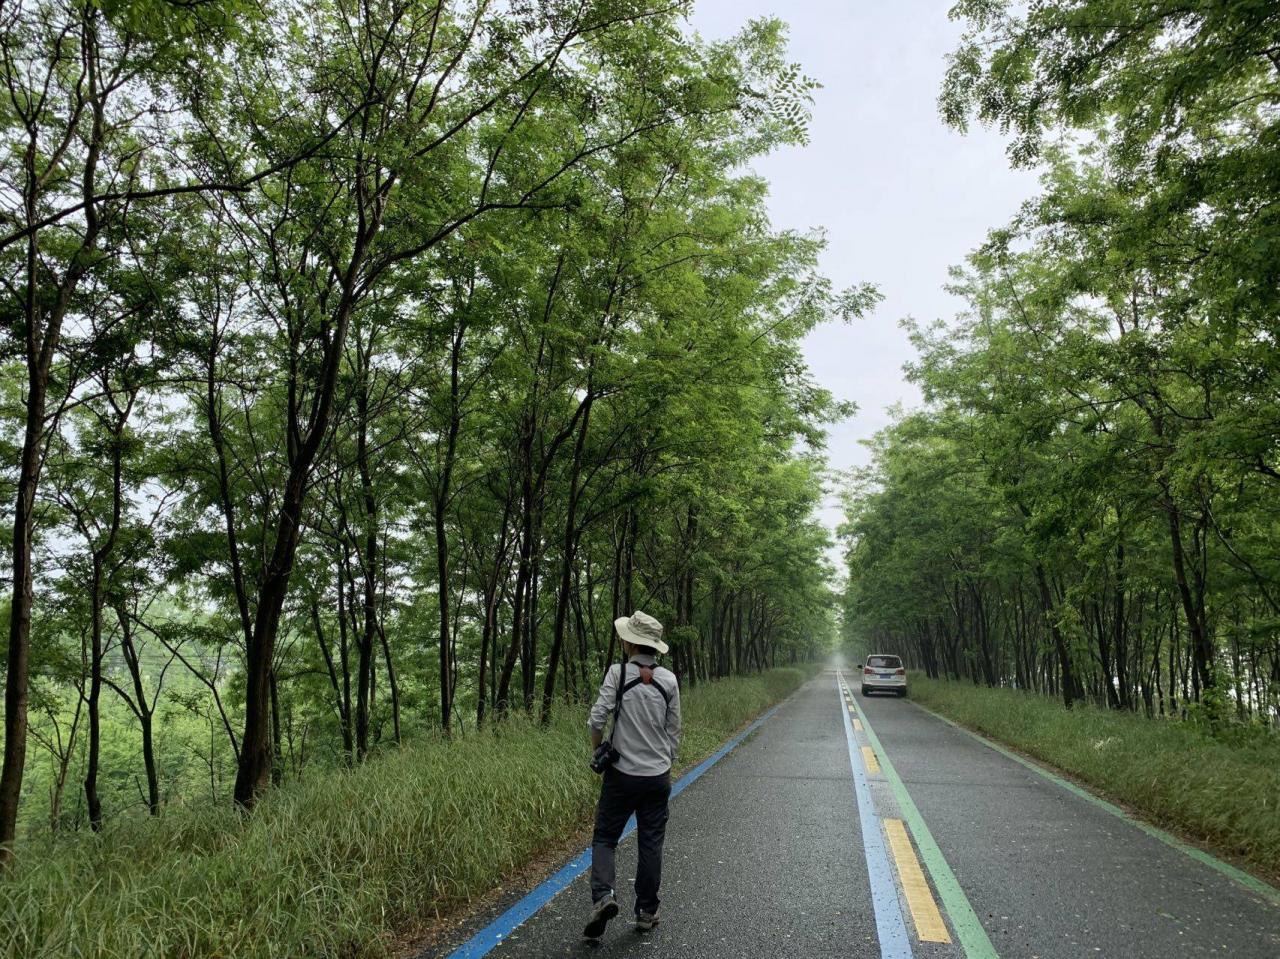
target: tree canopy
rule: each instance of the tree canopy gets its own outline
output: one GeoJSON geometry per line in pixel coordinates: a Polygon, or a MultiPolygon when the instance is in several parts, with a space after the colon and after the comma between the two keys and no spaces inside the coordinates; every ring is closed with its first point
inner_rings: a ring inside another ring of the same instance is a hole
{"type": "Polygon", "coordinates": [[[1190,706],[1214,722],[1230,715],[1275,720],[1280,714],[1280,646],[1276,536],[1278,318],[1280,58],[1276,54],[1280,18],[1272,4],[1048,2],[1024,6],[983,1],[956,4],[967,34],[952,58],[940,102],[943,115],[957,127],[974,118],[1011,132],[1010,160],[1043,169],[1043,192],[973,254],[954,282],[970,309],[953,324],[912,327],[920,357],[911,372],[928,404],[877,437],[874,465],[849,499],[846,628],[852,636],[901,651],[930,672],[1056,692],[1069,704],[1083,696],[1112,706],[1180,715],[1190,706]]]}
{"type": "Polygon", "coordinates": [[[751,160],[804,138],[813,83],[787,57],[782,24],[755,20],[728,42],[704,43],[682,24],[683,5],[630,0],[426,3],[74,3],[44,0],[3,6],[0,235],[3,436],[11,583],[0,847],[9,853],[19,825],[54,828],[205,795],[251,806],[266,788],[314,763],[352,763],[415,734],[457,734],[518,709],[547,719],[559,702],[587,697],[616,649],[612,619],[640,606],[669,625],[675,668],[688,683],[810,656],[831,635],[826,534],[813,513],[822,494],[824,426],[848,411],[808,376],[799,342],[819,322],[858,315],[876,298],[870,287],[838,292],[816,269],[822,236],[773,229],[751,160]]]}

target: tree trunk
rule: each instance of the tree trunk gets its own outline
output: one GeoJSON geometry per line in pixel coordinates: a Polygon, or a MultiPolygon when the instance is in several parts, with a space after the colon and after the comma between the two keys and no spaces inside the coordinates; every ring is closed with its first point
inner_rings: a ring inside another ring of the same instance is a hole
{"type": "Polygon", "coordinates": [[[368,754],[369,712],[368,699],[363,695],[371,681],[374,655],[374,642],[378,632],[377,592],[378,574],[378,503],[374,494],[367,439],[369,415],[368,360],[362,354],[359,363],[360,384],[356,399],[357,415],[357,466],[361,487],[361,499],[364,515],[362,570],[362,617],[359,653],[359,706],[357,714],[357,746],[358,758],[361,762],[368,754]]]}
{"type": "MultiPolygon", "coordinates": [[[[349,694],[344,696],[334,663],[333,657],[324,634],[318,604],[313,601],[311,609],[314,628],[319,646],[324,659],[334,695],[335,707],[339,719],[340,731],[347,760],[350,761],[354,747],[349,712],[349,694]]],[[[340,607],[339,611],[340,623],[343,612],[340,607]]],[[[341,583],[338,600],[341,601],[341,583]]]]}
{"type": "Polygon", "coordinates": [[[564,534],[562,544],[562,559],[551,650],[549,655],[543,690],[541,721],[545,724],[550,722],[557,661],[562,649],[567,620],[574,562],[579,533],[577,526],[577,512],[581,491],[579,487],[583,450],[589,428],[593,395],[593,379],[589,371],[580,426],[574,447],[570,473],[564,534]]]}
{"type": "Polygon", "coordinates": [[[90,633],[91,639],[88,708],[89,744],[84,785],[90,824],[93,831],[100,831],[103,824],[102,808],[97,786],[101,749],[100,699],[103,682],[103,639],[104,585],[109,561],[118,538],[123,508],[123,436],[133,404],[133,397],[122,407],[116,404],[108,377],[104,375],[103,386],[116,414],[111,426],[112,505],[110,521],[104,541],[95,545],[90,522],[77,513],[77,522],[91,550],[90,615],[90,633]]]}
{"type": "Polygon", "coordinates": [[[540,596],[542,579],[543,542],[542,529],[543,515],[541,489],[535,503],[532,567],[527,584],[528,596],[525,609],[525,630],[521,656],[522,699],[525,712],[532,715],[539,644],[538,640],[540,596]]]}
{"type": "Polygon", "coordinates": [[[33,370],[28,383],[26,429],[20,463],[14,514],[12,557],[12,590],[6,668],[4,771],[0,775],[0,864],[6,864],[11,858],[26,754],[30,623],[34,596],[31,558],[34,529],[34,502],[41,462],[47,374],[47,367],[42,376],[33,370]]]}
{"type": "Polygon", "coordinates": [[[153,737],[153,723],[154,703],[148,704],[144,685],[141,665],[133,639],[133,628],[122,602],[114,608],[121,632],[121,650],[131,677],[137,707],[135,711],[140,724],[144,765],[148,788],[148,808],[151,815],[158,815],[160,811],[160,797],[153,737]]]}
{"type": "Polygon", "coordinates": [[[1046,624],[1050,630],[1053,640],[1061,676],[1061,689],[1064,705],[1069,710],[1076,700],[1074,675],[1072,669],[1070,653],[1053,613],[1054,605],[1043,564],[1036,562],[1035,569],[1042,610],[1046,624]]]}
{"type": "Polygon", "coordinates": [[[1193,674],[1197,690],[1213,688],[1215,681],[1212,668],[1212,648],[1208,636],[1203,606],[1197,603],[1188,581],[1182,542],[1180,514],[1166,484],[1165,491],[1168,498],[1168,523],[1175,579],[1190,633],[1193,674]]]}
{"type": "MultiPolygon", "coordinates": [[[[339,555],[336,559],[337,616],[339,627],[339,654],[342,671],[342,699],[343,703],[342,716],[344,724],[343,738],[347,746],[347,762],[354,765],[356,757],[355,751],[354,718],[351,690],[350,645],[349,633],[350,625],[347,613],[345,566],[344,555],[339,555]]],[[[346,548],[344,544],[341,548],[345,554],[346,548]]]]}
{"type": "MultiPolygon", "coordinates": [[[[24,295],[26,390],[24,437],[18,468],[13,522],[11,606],[6,667],[4,759],[0,777],[0,869],[11,862],[25,761],[28,719],[29,644],[34,592],[32,562],[35,501],[46,440],[45,424],[49,378],[62,327],[74,291],[90,267],[102,225],[96,191],[96,171],[105,135],[106,94],[100,89],[97,66],[96,10],[86,7],[81,26],[84,96],[74,106],[77,115],[88,105],[92,112],[92,126],[81,178],[84,226],[81,242],[46,311],[37,292],[41,261],[36,228],[28,234],[24,268],[26,283],[24,295]]],[[[44,177],[38,170],[39,131],[32,127],[23,157],[23,197],[25,224],[36,225],[41,215],[40,198],[44,177]]]]}
{"type": "Polygon", "coordinates": [[[521,522],[517,576],[513,605],[513,616],[510,640],[503,663],[497,697],[497,711],[503,716],[509,707],[511,681],[517,656],[520,652],[525,628],[525,617],[529,615],[526,606],[526,594],[531,571],[533,542],[533,520],[532,511],[533,489],[532,461],[533,427],[530,415],[526,415],[521,422],[519,451],[521,522]]]}
{"type": "Polygon", "coordinates": [[[91,576],[90,593],[91,610],[89,694],[86,698],[88,726],[88,751],[84,784],[87,810],[91,828],[95,831],[100,831],[103,823],[100,798],[97,789],[97,778],[100,761],[101,731],[100,724],[100,701],[102,681],[102,630],[101,625],[102,565],[95,554],[91,576]]]}
{"type": "Polygon", "coordinates": [[[622,529],[615,545],[611,594],[612,608],[612,618],[609,625],[609,642],[604,665],[606,669],[613,661],[617,638],[617,632],[613,624],[621,615],[622,601],[623,597],[621,591],[623,558],[625,554],[628,535],[630,518],[629,513],[624,519],[622,529]]]}
{"type": "Polygon", "coordinates": [[[402,744],[402,736],[399,686],[385,629],[379,624],[378,631],[387,672],[388,692],[391,699],[394,743],[398,746],[402,744]]]}
{"type": "Polygon", "coordinates": [[[1118,540],[1116,548],[1116,580],[1112,627],[1119,706],[1123,709],[1132,710],[1133,706],[1129,662],[1128,636],[1126,618],[1126,591],[1125,554],[1123,542],[1118,540]]]}
{"type": "MultiPolygon", "coordinates": [[[[485,585],[485,616],[482,634],[477,703],[477,727],[483,724],[487,701],[485,684],[486,674],[486,656],[491,644],[493,648],[493,660],[496,667],[498,629],[497,624],[500,587],[507,554],[507,540],[512,502],[512,498],[509,494],[504,501],[504,509],[493,564],[485,585]]],[[[490,667],[490,672],[496,672],[496,668],[490,667]]]]}
{"type": "Polygon", "coordinates": [[[276,671],[273,665],[269,675],[269,689],[272,751],[271,758],[271,780],[273,785],[280,785],[283,781],[283,769],[281,747],[282,735],[278,687],[276,671]]]}
{"type": "MultiPolygon", "coordinates": [[[[272,766],[269,708],[270,692],[269,687],[279,624],[301,535],[304,506],[312,465],[327,427],[338,366],[335,359],[325,377],[321,409],[305,443],[291,464],[275,526],[276,533],[270,557],[264,569],[259,592],[253,631],[246,657],[246,692],[245,721],[233,798],[243,808],[251,808],[268,783],[272,766]]],[[[347,319],[343,316],[335,341],[341,340],[345,334],[347,319]]]]}

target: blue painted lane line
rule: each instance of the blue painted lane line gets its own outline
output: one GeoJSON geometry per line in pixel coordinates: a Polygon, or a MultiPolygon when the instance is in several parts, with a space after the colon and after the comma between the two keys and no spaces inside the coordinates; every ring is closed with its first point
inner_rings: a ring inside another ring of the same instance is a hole
{"type": "Polygon", "coordinates": [[[842,680],[837,679],[837,692],[846,737],[852,774],[854,796],[859,815],[863,847],[871,889],[873,906],[882,959],[911,959],[912,952],[897,892],[893,869],[887,854],[879,818],[873,803],[860,751],[856,743],[842,689],[842,680]]]}
{"type": "MultiPolygon", "coordinates": [[[[448,959],[477,959],[486,955],[502,943],[511,933],[533,916],[554,897],[590,868],[591,851],[588,847],[449,955],[448,959]]],[[[765,722],[780,708],[780,704],[771,708],[730,740],[715,753],[686,773],[673,785],[671,794],[674,798],[718,762],[765,722]]],[[[625,839],[635,830],[635,818],[631,817],[621,838],[625,839]]]]}

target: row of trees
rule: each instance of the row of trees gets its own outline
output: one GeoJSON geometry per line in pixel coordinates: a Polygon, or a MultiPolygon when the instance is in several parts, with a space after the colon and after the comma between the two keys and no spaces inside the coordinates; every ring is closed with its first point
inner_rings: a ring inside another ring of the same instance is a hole
{"type": "Polygon", "coordinates": [[[928,672],[1055,693],[1069,706],[1082,697],[1117,708],[1180,715],[1190,705],[1211,717],[1280,719],[1280,358],[1276,338],[1280,316],[1280,12],[1268,4],[1061,1],[1014,12],[1012,5],[974,1],[956,6],[970,29],[951,62],[941,102],[944,115],[959,127],[972,115],[1013,133],[1012,160],[1042,165],[1044,192],[955,273],[955,288],[970,308],[955,324],[911,328],[920,356],[910,371],[927,399],[923,410],[900,418],[874,441],[874,465],[849,497],[847,623],[850,633],[902,653],[928,672]]]}
{"type": "Polygon", "coordinates": [[[136,723],[151,812],[171,793],[157,758],[158,717],[177,706],[210,719],[209,770],[234,762],[236,800],[244,806],[312,756],[353,763],[422,729],[456,732],[515,709],[549,718],[558,699],[587,696],[615,650],[612,617],[641,606],[670,624],[675,665],[687,683],[792,659],[824,641],[829,608],[817,504],[823,424],[844,411],[810,381],[797,344],[814,323],[863,309],[871,291],[836,294],[814,269],[821,238],[770,230],[763,183],[741,171],[752,157],[803,138],[811,83],[786,59],[781,25],[755,21],[731,42],[707,45],[682,31],[682,5],[631,0],[544,0],[510,4],[405,0],[258,3],[13,1],[0,6],[4,180],[0,193],[4,388],[6,501],[14,504],[0,849],[13,851],[29,739],[49,754],[54,827],[67,779],[81,776],[88,822],[98,828],[109,811],[100,791],[103,711],[122,703],[136,723]]]}

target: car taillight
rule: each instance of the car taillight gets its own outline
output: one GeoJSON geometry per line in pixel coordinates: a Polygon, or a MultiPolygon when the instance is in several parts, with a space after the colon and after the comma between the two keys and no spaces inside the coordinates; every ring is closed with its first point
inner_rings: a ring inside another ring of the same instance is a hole
{"type": "Polygon", "coordinates": [[[864,667],[863,671],[864,675],[874,675],[874,670],[869,667],[864,667]]]}
{"type": "Polygon", "coordinates": [[[905,676],[905,668],[899,668],[895,671],[896,675],[905,676]]]}

